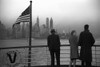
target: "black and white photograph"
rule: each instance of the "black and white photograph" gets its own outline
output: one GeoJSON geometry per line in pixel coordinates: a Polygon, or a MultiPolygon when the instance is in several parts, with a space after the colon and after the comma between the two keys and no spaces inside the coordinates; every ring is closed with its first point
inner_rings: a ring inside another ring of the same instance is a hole
{"type": "Polygon", "coordinates": [[[0,67],[100,67],[100,0],[0,0],[0,67]]]}

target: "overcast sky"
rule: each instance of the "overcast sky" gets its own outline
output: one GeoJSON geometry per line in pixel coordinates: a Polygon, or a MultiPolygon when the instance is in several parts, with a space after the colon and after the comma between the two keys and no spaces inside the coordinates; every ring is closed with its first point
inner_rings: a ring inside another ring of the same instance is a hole
{"type": "MultiPolygon", "coordinates": [[[[58,29],[63,29],[68,28],[68,29],[76,27],[76,29],[83,26],[83,25],[87,23],[91,25],[92,26],[94,27],[91,27],[97,29],[99,28],[96,28],[100,26],[100,19],[99,21],[100,15],[100,0],[32,0],[33,1],[32,4],[32,10],[33,24],[35,23],[37,15],[40,19],[40,23],[42,24],[45,23],[46,19],[45,21],[46,17],[52,18],[51,17],[53,18],[55,27],[60,28],[58,29]],[[77,27],[78,26],[80,27],[77,27]]],[[[0,0],[0,20],[5,24],[8,26],[10,26],[14,23],[15,23],[16,20],[23,11],[29,6],[30,2],[29,2],[30,0],[0,0]]]]}

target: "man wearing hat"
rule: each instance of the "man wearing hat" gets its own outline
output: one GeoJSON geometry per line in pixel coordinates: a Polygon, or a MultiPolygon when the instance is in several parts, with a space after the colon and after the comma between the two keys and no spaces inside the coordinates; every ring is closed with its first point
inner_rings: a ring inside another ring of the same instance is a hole
{"type": "Polygon", "coordinates": [[[52,29],[51,31],[51,35],[48,36],[47,41],[47,45],[48,45],[51,57],[51,66],[53,67],[55,64],[55,60],[54,60],[56,57],[57,65],[59,67],[60,65],[60,39],[58,35],[56,34],[55,29],[52,29]]]}

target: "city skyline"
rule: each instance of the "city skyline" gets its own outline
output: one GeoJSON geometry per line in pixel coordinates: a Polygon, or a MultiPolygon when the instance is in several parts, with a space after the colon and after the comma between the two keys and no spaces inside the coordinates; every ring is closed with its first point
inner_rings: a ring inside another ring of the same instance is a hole
{"type": "MultiPolygon", "coordinates": [[[[70,31],[74,29],[78,31],[78,33],[82,31],[85,24],[89,24],[90,25],[90,29],[93,33],[94,34],[99,34],[100,32],[99,33],[100,23],[100,0],[33,0],[32,7],[32,18],[33,26],[36,22],[36,18],[39,17],[40,23],[40,25],[45,24],[46,20],[47,17],[51,18],[52,16],[54,24],[54,28],[61,32],[62,32],[64,29],[66,33],[67,32],[70,31]]],[[[19,16],[26,8],[27,7],[29,6],[29,1],[31,0],[8,0],[10,1],[4,0],[0,0],[0,19],[3,23],[4,24],[8,27],[12,27],[12,26],[15,22],[16,20],[19,16]]]]}
{"type": "MultiPolygon", "coordinates": [[[[84,20],[85,21],[99,21],[95,18],[100,17],[98,16],[99,12],[100,8],[99,9],[100,3],[99,3],[100,1],[98,0],[66,0],[68,1],[64,0],[54,0],[56,1],[50,0],[33,0],[32,6],[32,10],[33,22],[34,22],[36,17],[39,16],[42,23],[44,23],[44,19],[47,17],[52,17],[54,20],[56,25],[60,23],[61,22],[65,23],[66,21],[69,24],[74,22],[72,21],[77,21],[78,24],[79,22],[84,20]]],[[[4,22],[4,23],[10,25],[8,24],[12,25],[15,22],[18,17],[26,8],[29,4],[29,0],[10,0],[8,1],[4,0],[0,0],[0,18],[1,18],[0,20],[4,22]]],[[[81,22],[82,23],[84,22],[81,22]]]]}

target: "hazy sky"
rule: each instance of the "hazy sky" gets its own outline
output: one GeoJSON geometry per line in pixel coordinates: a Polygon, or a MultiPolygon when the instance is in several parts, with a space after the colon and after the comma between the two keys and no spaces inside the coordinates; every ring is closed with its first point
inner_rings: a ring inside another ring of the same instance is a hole
{"type": "MultiPolygon", "coordinates": [[[[91,27],[97,29],[99,28],[96,28],[100,26],[100,19],[99,21],[100,15],[100,0],[32,0],[33,1],[32,4],[32,10],[33,24],[35,23],[37,15],[40,19],[40,23],[42,24],[45,23],[46,19],[45,21],[46,17],[52,18],[51,17],[53,18],[55,27],[63,29],[68,28],[68,29],[76,27],[76,29],[83,26],[83,24],[89,23],[87,24],[91,24],[90,25],[94,27],[91,27]]],[[[11,26],[16,20],[21,13],[29,6],[30,2],[29,2],[30,0],[0,0],[0,19],[3,23],[11,26]]]]}

